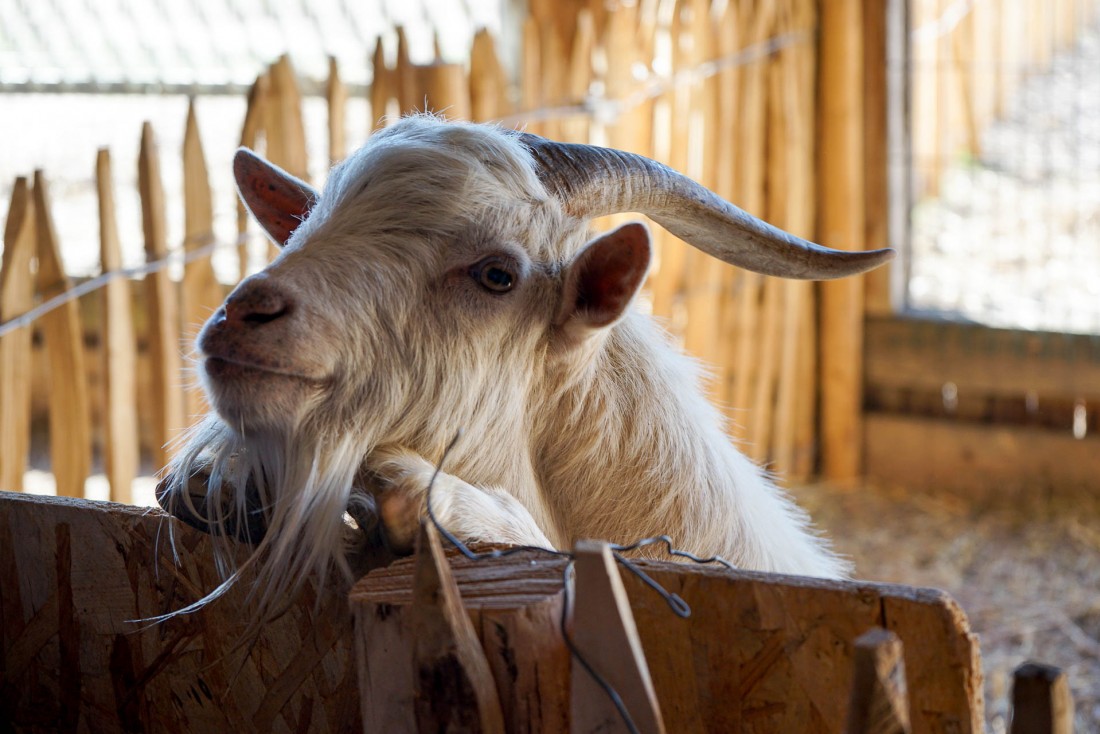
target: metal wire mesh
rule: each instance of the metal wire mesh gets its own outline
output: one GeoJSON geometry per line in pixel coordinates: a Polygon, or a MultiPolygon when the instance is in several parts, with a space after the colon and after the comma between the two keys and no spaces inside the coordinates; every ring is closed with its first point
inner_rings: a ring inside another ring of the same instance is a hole
{"type": "Polygon", "coordinates": [[[910,4],[912,165],[914,201],[910,210],[909,276],[905,301],[909,309],[959,317],[994,326],[1081,333],[1100,333],[1100,27],[1093,2],[1035,4],[1024,0],[977,0],[950,3],[920,0],[910,4]]]}

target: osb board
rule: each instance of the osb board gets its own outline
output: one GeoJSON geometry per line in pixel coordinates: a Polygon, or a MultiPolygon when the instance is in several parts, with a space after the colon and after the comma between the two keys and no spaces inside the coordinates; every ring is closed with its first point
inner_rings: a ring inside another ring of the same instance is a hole
{"type": "Polygon", "coordinates": [[[354,666],[351,659],[350,620],[344,597],[326,593],[316,606],[313,592],[242,646],[243,621],[251,611],[242,589],[233,590],[204,610],[157,624],[132,622],[181,608],[218,586],[207,537],[155,510],[80,500],[38,497],[0,492],[0,637],[3,653],[0,674],[0,729],[33,732],[78,731],[232,732],[348,731],[360,728],[354,666]],[[172,527],[182,566],[175,566],[167,536],[172,527]]]}
{"type": "MultiPolygon", "coordinates": [[[[904,643],[914,733],[982,732],[981,672],[978,645],[961,610],[943,591],[857,582],[832,582],[651,561],[640,563],[665,588],[680,595],[693,608],[690,619],[676,618],[662,599],[630,573],[622,573],[666,725],[669,732],[842,732],[845,724],[855,638],[875,625],[895,631],[904,643]]],[[[452,554],[450,558],[460,591],[492,662],[503,654],[504,643],[496,639],[510,612],[529,620],[526,608],[544,608],[551,589],[560,589],[563,560],[521,554],[505,560],[472,562],[452,554]]],[[[353,588],[350,599],[358,614],[404,615],[409,605],[413,562],[404,560],[369,574],[353,588]]],[[[540,664],[518,653],[508,671],[493,665],[500,689],[524,690],[524,704],[568,690],[568,666],[539,666],[536,691],[520,685],[526,667],[540,664]]],[[[568,732],[566,716],[544,717],[538,731],[568,732]]],[[[565,648],[551,628],[544,637],[555,640],[558,650],[543,650],[544,657],[556,659],[565,648]]],[[[507,697],[501,696],[506,720],[514,718],[507,697]]]]}

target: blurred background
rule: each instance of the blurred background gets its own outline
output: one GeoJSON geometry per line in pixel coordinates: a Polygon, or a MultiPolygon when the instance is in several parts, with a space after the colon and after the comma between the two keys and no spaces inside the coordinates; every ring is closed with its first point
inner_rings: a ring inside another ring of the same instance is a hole
{"type": "Polygon", "coordinates": [[[1035,656],[1069,670],[1082,732],[1100,722],[1100,2],[1093,0],[606,0],[279,0],[0,0],[0,196],[7,205],[0,276],[0,488],[151,504],[155,477],[179,436],[206,408],[190,371],[193,335],[239,278],[264,266],[272,249],[239,211],[229,167],[235,147],[245,144],[320,187],[330,167],[395,116],[419,110],[516,127],[559,139],[610,145],[658,158],[782,228],[842,249],[896,246],[900,259],[866,278],[827,284],[782,282],[714,263],[657,230],[658,259],[642,302],[711,373],[708,387],[746,453],[775,473],[868,579],[945,587],[962,602],[984,643],[989,730],[1004,732],[1008,675],[1022,660],[1035,656]]]}

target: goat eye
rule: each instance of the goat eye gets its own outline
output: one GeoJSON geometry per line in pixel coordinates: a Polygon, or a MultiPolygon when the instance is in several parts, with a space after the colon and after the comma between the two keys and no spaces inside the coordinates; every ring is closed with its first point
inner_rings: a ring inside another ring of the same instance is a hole
{"type": "Polygon", "coordinates": [[[504,293],[510,291],[515,283],[515,276],[500,260],[490,259],[479,264],[472,269],[471,274],[483,288],[494,293],[504,293]]]}

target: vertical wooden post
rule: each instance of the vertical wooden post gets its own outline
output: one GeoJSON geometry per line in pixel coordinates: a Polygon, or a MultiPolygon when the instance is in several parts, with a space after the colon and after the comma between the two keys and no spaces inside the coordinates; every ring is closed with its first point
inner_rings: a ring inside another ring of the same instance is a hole
{"type": "MultiPolygon", "coordinates": [[[[189,252],[205,247],[214,242],[212,193],[194,106],[193,98],[189,106],[182,151],[184,210],[184,251],[189,252]]],[[[188,352],[206,320],[217,309],[224,297],[223,290],[214,273],[210,255],[205,255],[194,260],[185,266],[182,284],[182,311],[181,333],[187,344],[180,346],[188,352]]],[[[209,410],[199,384],[193,381],[186,390],[185,421],[189,423],[209,410]]]]}
{"type": "MultiPolygon", "coordinates": [[[[30,446],[31,396],[31,368],[32,326],[24,326],[0,337],[0,490],[22,491],[30,446]]],[[[34,199],[26,177],[17,177],[14,184],[4,231],[4,247],[0,270],[0,325],[32,309],[34,296],[34,280],[32,267],[36,246],[34,199]]]]}
{"type": "Polygon", "coordinates": [[[504,72],[501,66],[492,35],[483,28],[474,37],[470,57],[470,72],[469,87],[471,119],[478,122],[484,122],[496,119],[501,116],[507,106],[507,83],[504,72]]]}
{"type": "MultiPolygon", "coordinates": [[[[242,127],[240,145],[256,151],[260,135],[264,130],[265,121],[270,94],[270,76],[265,72],[257,77],[249,92],[245,117],[242,127]]],[[[235,196],[237,209],[237,228],[239,240],[238,247],[239,269],[238,275],[241,280],[247,275],[249,268],[249,250],[246,237],[248,230],[249,214],[240,198],[235,196]]]]}
{"type": "MultiPolygon", "coordinates": [[[[522,111],[531,112],[539,108],[542,103],[541,72],[541,49],[540,30],[534,18],[530,16],[524,22],[522,29],[520,88],[520,106],[522,111]]],[[[527,131],[539,135],[543,134],[543,127],[540,121],[532,120],[526,127],[527,131]]]]}
{"type": "MultiPolygon", "coordinates": [[[[49,406],[51,467],[59,496],[83,497],[84,483],[90,471],[91,437],[83,339],[78,301],[71,300],[42,316],[39,321],[43,335],[49,367],[49,406]]],[[[40,298],[47,300],[71,289],[72,285],[63,269],[59,245],[50,210],[46,179],[40,170],[34,174],[34,189],[38,268],[36,283],[40,298]]]]}
{"type": "MultiPolygon", "coordinates": [[[[150,412],[153,418],[151,441],[154,447],[154,460],[158,468],[166,465],[169,458],[168,444],[185,425],[181,379],[179,300],[177,284],[171,280],[167,268],[146,275],[145,281],[148,328],[147,340],[150,354],[152,395],[150,401],[150,412]]],[[[142,206],[143,226],[146,256],[149,261],[163,260],[168,254],[165,220],[165,200],[152,124],[146,122],[143,126],[138,166],[138,177],[142,206]]]]}
{"type": "MultiPolygon", "coordinates": [[[[874,249],[888,247],[889,202],[887,114],[887,3],[883,0],[863,0],[864,28],[864,151],[866,198],[866,223],[865,248],[874,249]]],[[[866,310],[869,315],[888,315],[893,311],[890,289],[891,277],[890,264],[868,273],[866,281],[866,310]]]]}
{"type": "Polygon", "coordinates": [[[270,68],[271,86],[271,100],[265,117],[267,137],[267,155],[269,160],[303,181],[309,181],[308,161],[301,105],[301,96],[295,74],[288,55],[284,55],[270,68]]]}
{"type": "Polygon", "coordinates": [[[854,669],[846,730],[846,734],[907,734],[911,731],[902,642],[895,633],[876,627],[855,640],[854,669]]]}
{"type": "Polygon", "coordinates": [[[418,106],[441,114],[450,119],[470,120],[469,84],[464,67],[460,64],[450,64],[438,62],[428,65],[411,67],[410,71],[413,79],[413,86],[420,101],[418,106]]]}
{"type": "Polygon", "coordinates": [[[326,96],[328,112],[329,150],[329,164],[334,164],[342,160],[346,155],[346,114],[347,90],[340,76],[336,57],[329,57],[329,74],[326,87],[326,96]]]}
{"type": "Polygon", "coordinates": [[[1012,696],[1013,706],[1010,734],[1072,734],[1074,727],[1074,708],[1067,675],[1056,667],[1034,663],[1026,663],[1015,669],[1012,696]]]}
{"type": "MultiPolygon", "coordinates": [[[[766,151],[767,75],[768,59],[759,59],[746,66],[742,78],[742,105],[739,117],[738,145],[740,149],[737,182],[738,205],[755,216],[766,216],[766,151]]],[[[763,277],[755,273],[745,271],[740,273],[736,287],[736,324],[733,342],[734,377],[731,404],[732,409],[742,411],[750,407],[758,372],[757,354],[760,319],[760,299],[763,277]]],[[[772,34],[775,26],[775,4],[769,2],[756,5],[752,13],[746,45],[763,42],[772,34]]],[[[740,438],[748,438],[747,427],[739,422],[734,424],[734,434],[740,438]]]]}
{"type": "Polygon", "coordinates": [[[418,731],[467,731],[485,734],[503,734],[504,726],[500,703],[490,667],[468,614],[463,606],[460,594],[443,551],[439,534],[434,526],[426,522],[421,527],[413,587],[413,603],[410,623],[414,637],[413,668],[417,676],[414,695],[418,731]]]}
{"type": "MultiPolygon", "coordinates": [[[[863,142],[863,49],[862,0],[836,0],[821,4],[818,109],[819,121],[818,240],[826,245],[849,250],[864,250],[865,202],[863,142]]],[[[862,355],[865,282],[859,278],[849,278],[821,284],[821,435],[823,476],[832,480],[848,480],[859,476],[862,466],[862,355]]]]}
{"type": "MultiPolygon", "coordinates": [[[[568,81],[568,95],[571,100],[582,100],[588,95],[592,80],[592,60],[596,37],[595,24],[591,11],[583,7],[577,14],[572,46],[570,53],[568,81]]],[[[590,124],[587,115],[574,115],[563,121],[561,132],[564,140],[569,142],[586,143],[590,138],[589,128],[590,124]]]]}
{"type": "Polygon", "coordinates": [[[380,35],[376,41],[374,51],[372,55],[372,78],[370,90],[370,100],[371,108],[370,119],[371,131],[384,126],[389,102],[393,95],[392,72],[386,67],[383,41],[380,35]]]}
{"type": "MultiPolygon", "coordinates": [[[[575,547],[575,590],[571,613],[573,642],[588,664],[617,692],[639,731],[645,734],[663,733],[665,729],[627,595],[607,542],[579,541],[575,547]]],[[[613,703],[584,667],[574,658],[571,680],[572,733],[577,734],[614,733],[627,731],[626,725],[613,703]]]]}
{"type": "MultiPolygon", "coordinates": [[[[815,389],[813,370],[805,379],[800,373],[800,365],[812,356],[815,344],[812,317],[812,283],[788,280],[783,283],[785,294],[782,318],[779,327],[782,335],[771,460],[775,472],[793,482],[808,476],[798,471],[797,458],[800,452],[812,455],[813,438],[803,443],[799,441],[799,414],[805,409],[812,417],[815,389]],[[809,338],[802,338],[808,328],[809,338]]],[[[780,76],[779,91],[784,99],[784,119],[785,199],[783,228],[800,236],[812,237],[814,218],[814,119],[813,42],[808,39],[794,47],[781,51],[779,58],[780,76]]],[[[815,22],[814,0],[793,0],[780,15],[780,32],[811,32],[815,22]]]]}
{"type": "MultiPolygon", "coordinates": [[[[105,382],[105,465],[111,500],[124,503],[133,503],[132,486],[140,461],[136,400],[136,353],[130,285],[129,279],[116,278],[105,285],[102,291],[103,313],[101,329],[105,382]]],[[[99,149],[97,158],[96,173],[98,199],[101,267],[104,272],[118,271],[122,264],[115,206],[110,155],[108,149],[99,149]]]]}

